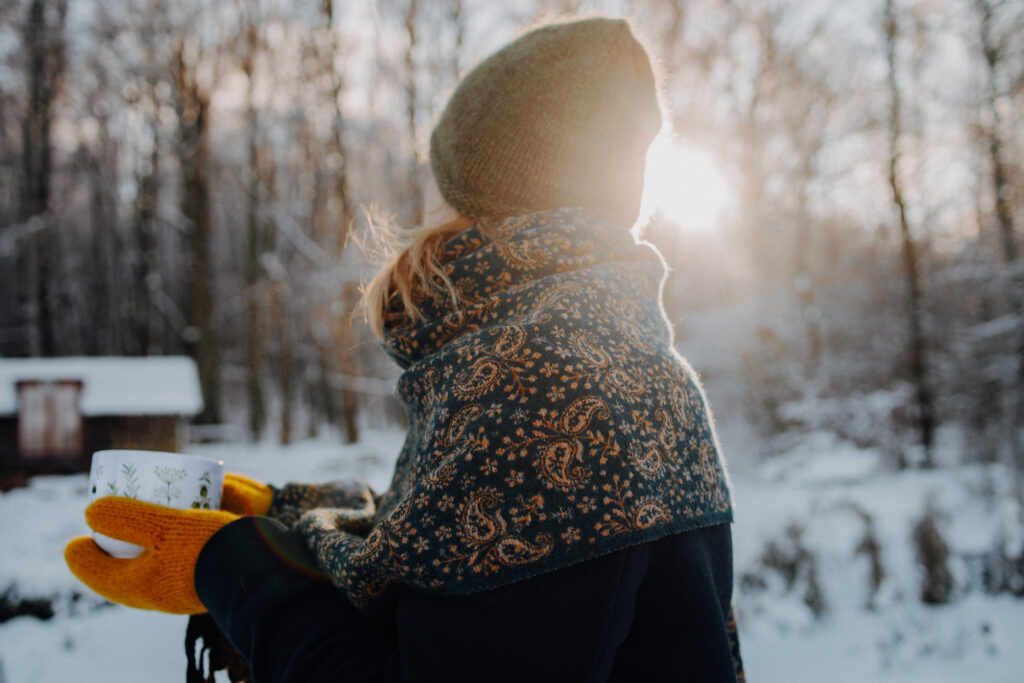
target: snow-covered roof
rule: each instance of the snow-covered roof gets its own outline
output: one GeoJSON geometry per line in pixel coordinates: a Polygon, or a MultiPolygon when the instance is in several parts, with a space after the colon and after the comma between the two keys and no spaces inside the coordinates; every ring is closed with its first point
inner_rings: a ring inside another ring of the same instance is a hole
{"type": "Polygon", "coordinates": [[[159,357],[83,357],[0,359],[0,416],[17,414],[17,382],[24,381],[80,380],[83,385],[80,402],[82,416],[131,415],[195,415],[201,411],[203,405],[197,368],[194,361],[189,357],[163,356],[159,357]]]}

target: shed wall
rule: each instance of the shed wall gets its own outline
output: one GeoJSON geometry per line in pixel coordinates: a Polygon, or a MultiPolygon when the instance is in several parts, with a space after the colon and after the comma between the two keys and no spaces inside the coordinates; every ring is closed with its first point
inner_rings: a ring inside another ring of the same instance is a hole
{"type": "Polygon", "coordinates": [[[79,457],[71,459],[47,460],[34,458],[31,463],[23,461],[18,454],[17,417],[0,417],[0,471],[19,471],[23,469],[65,471],[88,471],[92,453],[103,449],[137,449],[167,451],[180,451],[184,445],[178,440],[183,426],[183,418],[176,416],[129,416],[85,417],[83,421],[83,449],[79,457]]]}

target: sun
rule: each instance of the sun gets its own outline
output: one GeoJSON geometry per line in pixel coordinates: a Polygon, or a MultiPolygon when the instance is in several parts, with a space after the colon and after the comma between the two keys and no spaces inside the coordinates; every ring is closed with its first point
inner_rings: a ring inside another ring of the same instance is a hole
{"type": "Polygon", "coordinates": [[[644,222],[656,214],[686,230],[708,231],[717,228],[721,214],[731,197],[731,188],[711,153],[697,146],[681,144],[669,131],[663,130],[656,138],[648,152],[640,220],[644,222]]]}

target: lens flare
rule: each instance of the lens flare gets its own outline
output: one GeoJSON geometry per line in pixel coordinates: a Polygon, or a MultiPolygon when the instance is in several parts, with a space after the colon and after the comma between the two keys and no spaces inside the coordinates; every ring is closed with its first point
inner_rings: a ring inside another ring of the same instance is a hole
{"type": "Polygon", "coordinates": [[[712,154],[697,146],[681,144],[669,133],[662,131],[655,140],[648,153],[640,221],[645,221],[656,215],[686,230],[710,230],[717,227],[722,212],[729,200],[731,192],[728,181],[722,173],[712,154]]]}

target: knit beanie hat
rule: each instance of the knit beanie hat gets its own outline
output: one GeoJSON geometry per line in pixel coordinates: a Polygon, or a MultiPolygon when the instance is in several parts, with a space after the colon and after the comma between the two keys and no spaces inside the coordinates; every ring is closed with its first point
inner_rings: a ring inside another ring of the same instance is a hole
{"type": "Polygon", "coordinates": [[[431,136],[430,155],[432,170],[443,198],[463,216],[496,218],[552,208],[576,206],[605,211],[630,226],[637,218],[642,193],[646,152],[661,126],[661,113],[654,76],[646,50],[635,38],[627,22],[618,19],[595,18],[544,26],[529,32],[490,56],[464,77],[452,95],[431,136]]]}

